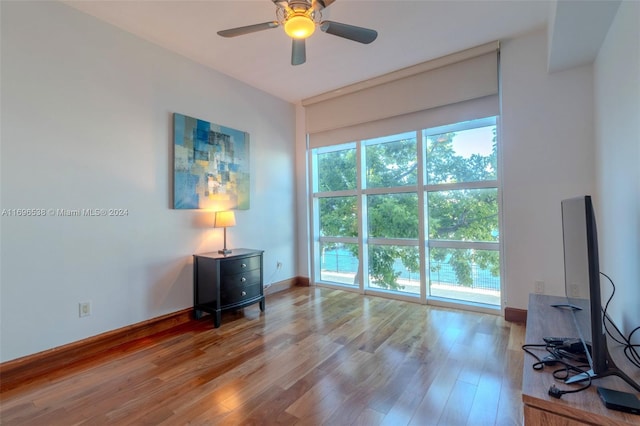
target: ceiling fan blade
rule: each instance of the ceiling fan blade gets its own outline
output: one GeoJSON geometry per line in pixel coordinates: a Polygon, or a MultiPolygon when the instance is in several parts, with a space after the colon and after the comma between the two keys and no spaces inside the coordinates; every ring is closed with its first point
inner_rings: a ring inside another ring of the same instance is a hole
{"type": "Polygon", "coordinates": [[[312,0],[312,8],[316,10],[319,10],[325,8],[329,6],[336,1],[334,0],[312,0]]]}
{"type": "Polygon", "coordinates": [[[378,33],[374,30],[336,22],[332,21],[323,21],[320,25],[321,30],[327,33],[348,39],[359,42],[364,44],[368,44],[374,41],[377,37],[378,33]]]}
{"type": "Polygon", "coordinates": [[[219,31],[218,30],[217,34],[223,37],[234,37],[247,34],[264,30],[278,27],[280,25],[276,20],[268,22],[246,26],[230,29],[219,31]]]}
{"type": "Polygon", "coordinates": [[[299,65],[305,63],[306,59],[306,52],[305,39],[292,39],[292,48],[291,65],[299,65]]]}

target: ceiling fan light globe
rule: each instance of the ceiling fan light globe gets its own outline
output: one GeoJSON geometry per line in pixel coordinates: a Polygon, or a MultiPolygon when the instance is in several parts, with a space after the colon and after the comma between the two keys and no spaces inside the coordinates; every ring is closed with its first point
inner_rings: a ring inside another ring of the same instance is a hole
{"type": "Polygon", "coordinates": [[[296,15],[289,18],[284,24],[284,29],[287,35],[293,38],[298,39],[305,39],[312,35],[315,30],[315,22],[306,15],[296,15]]]}

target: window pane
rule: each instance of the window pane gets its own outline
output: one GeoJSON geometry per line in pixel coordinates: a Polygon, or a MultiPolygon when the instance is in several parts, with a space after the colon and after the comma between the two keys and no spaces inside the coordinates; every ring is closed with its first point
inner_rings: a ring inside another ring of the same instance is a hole
{"type": "Polygon", "coordinates": [[[320,279],[323,281],[334,282],[358,287],[357,275],[358,267],[358,244],[320,243],[320,250],[321,256],[320,279]]]}
{"type": "Polygon", "coordinates": [[[490,180],[497,180],[497,164],[496,125],[454,132],[445,133],[434,135],[425,135],[427,141],[426,146],[426,162],[427,184],[433,184],[468,182],[490,180]]]}
{"type": "Polygon", "coordinates": [[[500,306],[500,259],[498,202],[499,188],[497,168],[497,117],[486,117],[478,120],[447,124],[431,129],[423,129],[314,149],[312,155],[314,241],[319,250],[315,252],[314,278],[321,283],[333,283],[352,288],[384,292],[391,297],[403,295],[413,298],[422,294],[468,302],[500,306]],[[365,245],[364,253],[359,251],[359,238],[365,245]],[[426,250],[420,258],[421,244],[426,250]],[[419,276],[423,270],[427,276],[419,276]]]}
{"type": "Polygon", "coordinates": [[[349,197],[335,197],[319,198],[319,205],[320,236],[347,237],[354,237],[358,234],[356,196],[349,197]]]}
{"type": "Polygon", "coordinates": [[[415,133],[409,133],[365,141],[366,171],[366,188],[392,187],[412,185],[416,185],[417,181],[417,154],[415,133]]]}
{"type": "Polygon", "coordinates": [[[370,237],[379,238],[407,238],[418,239],[418,201],[416,193],[399,193],[397,194],[369,195],[367,201],[368,233],[370,237]]]}
{"type": "Polygon", "coordinates": [[[452,249],[436,248],[430,248],[429,269],[430,295],[479,303],[496,305],[500,304],[499,252],[491,250],[452,249]]]}
{"type": "Polygon", "coordinates": [[[420,294],[420,281],[419,252],[418,247],[408,246],[379,245],[377,246],[373,245],[369,247],[369,268],[368,275],[369,288],[392,290],[400,292],[415,294],[420,294]]]}
{"type": "Polygon", "coordinates": [[[428,223],[430,239],[463,241],[496,242],[499,238],[497,188],[481,189],[442,191],[428,192],[428,223]]]}
{"type": "Polygon", "coordinates": [[[323,192],[356,189],[356,149],[345,149],[343,150],[321,153],[317,153],[317,163],[318,191],[323,192]]]}

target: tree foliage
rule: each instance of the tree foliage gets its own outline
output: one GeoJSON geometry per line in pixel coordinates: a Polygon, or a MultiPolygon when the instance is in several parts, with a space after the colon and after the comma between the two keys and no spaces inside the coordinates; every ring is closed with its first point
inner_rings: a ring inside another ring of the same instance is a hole
{"type": "MultiPolygon", "coordinates": [[[[432,190],[428,194],[428,236],[430,240],[473,241],[498,241],[497,189],[432,190]]],[[[497,148],[494,128],[492,151],[489,155],[472,154],[466,157],[457,153],[454,144],[455,132],[428,136],[426,143],[426,178],[429,185],[490,180],[496,179],[497,161],[497,148]]],[[[418,179],[418,165],[415,139],[403,139],[390,142],[365,145],[364,184],[366,188],[393,188],[417,185],[418,179]]],[[[416,191],[395,193],[368,195],[366,205],[369,238],[419,239],[418,198],[416,191]]],[[[398,281],[400,273],[394,266],[399,259],[411,273],[419,270],[418,249],[413,246],[391,245],[369,245],[369,274],[373,283],[383,288],[402,289],[398,281]]],[[[472,263],[491,271],[494,276],[500,275],[498,251],[484,250],[430,248],[431,271],[437,271],[443,261],[449,263],[454,270],[459,284],[472,285],[472,263]]],[[[318,156],[318,190],[322,192],[356,189],[356,149],[347,149],[318,156]]],[[[320,198],[320,228],[322,236],[358,237],[357,196],[320,198]]],[[[357,245],[351,245],[352,255],[358,256],[357,245]]]]}

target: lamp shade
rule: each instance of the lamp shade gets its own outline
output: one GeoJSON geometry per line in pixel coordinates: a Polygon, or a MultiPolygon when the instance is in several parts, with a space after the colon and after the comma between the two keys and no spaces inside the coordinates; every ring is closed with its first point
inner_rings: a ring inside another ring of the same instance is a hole
{"type": "Polygon", "coordinates": [[[214,227],[221,228],[232,227],[236,225],[235,214],[233,211],[218,211],[215,216],[215,220],[214,227]]]}

